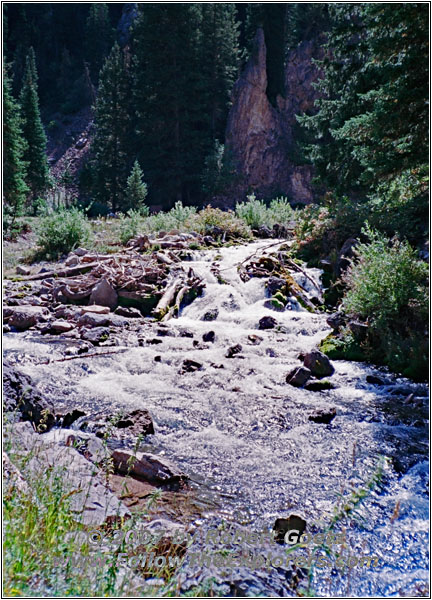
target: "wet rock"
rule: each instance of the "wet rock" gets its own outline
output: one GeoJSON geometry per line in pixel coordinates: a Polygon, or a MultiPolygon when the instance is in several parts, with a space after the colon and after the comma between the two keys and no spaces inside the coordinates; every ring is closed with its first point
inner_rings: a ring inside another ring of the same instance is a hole
{"type": "Polygon", "coordinates": [[[365,340],[367,336],[369,329],[368,325],[364,323],[362,323],[358,321],[350,321],[348,324],[349,329],[351,330],[356,340],[360,342],[365,340]]]}
{"type": "Polygon", "coordinates": [[[319,261],[319,267],[326,273],[333,273],[333,265],[331,261],[326,259],[323,259],[319,261]]]}
{"type": "Polygon", "coordinates": [[[102,342],[107,340],[110,334],[109,328],[105,327],[95,327],[89,330],[85,330],[81,335],[81,339],[90,342],[96,346],[102,342]]]}
{"type": "Polygon", "coordinates": [[[146,339],[145,342],[150,345],[157,345],[162,343],[162,340],[157,338],[148,338],[150,339],[146,339]]]}
{"type": "Polygon", "coordinates": [[[239,344],[235,344],[237,345],[232,346],[228,349],[226,355],[225,353],[226,358],[231,358],[237,355],[242,351],[242,346],[239,344]]]}
{"type": "Polygon", "coordinates": [[[11,331],[11,327],[7,324],[4,324],[3,327],[3,333],[9,333],[11,331]]]}
{"type": "Polygon", "coordinates": [[[286,287],[286,281],[282,278],[281,278],[273,276],[268,279],[266,286],[267,289],[270,294],[273,295],[286,287]]]}
{"type": "Polygon", "coordinates": [[[259,345],[263,340],[263,338],[257,335],[251,334],[247,336],[249,341],[252,345],[259,345]]]}
{"type": "Polygon", "coordinates": [[[34,424],[38,431],[43,432],[49,430],[55,423],[54,409],[52,403],[41,396],[37,391],[30,377],[19,371],[16,367],[5,362],[3,366],[3,404],[5,412],[13,412],[24,421],[29,421],[34,424]]]}
{"type": "Polygon", "coordinates": [[[22,265],[18,265],[16,268],[16,273],[20,275],[27,276],[31,274],[31,270],[30,267],[22,265]]]}
{"type": "Polygon", "coordinates": [[[131,451],[127,450],[114,450],[111,456],[116,471],[122,474],[128,474],[147,481],[165,484],[178,483],[186,479],[185,475],[180,471],[165,458],[151,454],[139,452],[135,454],[131,451]]]}
{"type": "Polygon", "coordinates": [[[114,314],[130,319],[138,318],[142,318],[142,314],[141,313],[137,308],[129,307],[122,307],[120,306],[115,309],[114,314]]]}
{"type": "Polygon", "coordinates": [[[213,343],[215,340],[215,332],[213,331],[206,332],[208,333],[203,334],[202,338],[204,342],[208,342],[213,343]]]}
{"type": "Polygon", "coordinates": [[[196,361],[189,359],[184,359],[182,367],[181,372],[184,373],[194,372],[201,369],[202,368],[202,364],[196,361]]]}
{"type": "Polygon", "coordinates": [[[47,308],[40,306],[22,305],[24,306],[10,307],[3,307],[3,317],[10,327],[13,327],[20,331],[26,330],[40,322],[46,321],[50,314],[47,308]]]}
{"type": "Polygon", "coordinates": [[[157,336],[162,337],[176,337],[176,333],[170,329],[165,327],[161,327],[156,330],[156,332],[157,336]]]}
{"type": "Polygon", "coordinates": [[[305,389],[309,391],[323,391],[330,390],[335,388],[335,385],[328,381],[310,381],[305,385],[305,389]]]}
{"type": "Polygon", "coordinates": [[[286,377],[286,382],[291,385],[295,387],[302,387],[309,380],[311,376],[311,372],[308,368],[304,367],[297,367],[290,371],[286,377]]]}
{"type": "Polygon", "coordinates": [[[202,318],[203,321],[213,321],[217,319],[219,312],[217,308],[212,308],[205,313],[202,318]]]}
{"type": "Polygon", "coordinates": [[[323,377],[331,375],[334,373],[334,368],[331,364],[327,356],[318,350],[313,350],[305,355],[304,360],[304,364],[311,372],[315,376],[319,377],[323,377]]]}
{"type": "Polygon", "coordinates": [[[205,237],[204,235],[203,242],[207,245],[213,245],[215,242],[214,238],[212,236],[206,235],[205,237]]]}
{"type": "Polygon", "coordinates": [[[293,544],[298,543],[299,539],[306,529],[307,522],[302,517],[293,514],[286,518],[277,518],[273,527],[273,531],[275,531],[275,541],[280,544],[288,543],[293,544]],[[285,537],[288,532],[292,532],[288,535],[285,541],[285,537]]]}
{"type": "Polygon", "coordinates": [[[271,329],[275,328],[277,324],[277,320],[274,318],[270,316],[265,316],[260,319],[258,328],[261,330],[271,329]]]}
{"type": "Polygon", "coordinates": [[[180,329],[179,332],[180,337],[191,338],[195,337],[194,336],[193,332],[187,329],[180,329]]]}
{"type": "Polygon", "coordinates": [[[348,238],[344,243],[339,253],[336,263],[336,269],[337,275],[341,275],[343,271],[347,269],[351,263],[351,259],[355,256],[355,248],[359,243],[358,239],[352,238],[348,238]]]}
{"type": "Polygon", "coordinates": [[[272,238],[273,236],[273,230],[263,224],[256,229],[255,228],[252,232],[256,237],[264,239],[272,238]]]}
{"type": "Polygon", "coordinates": [[[157,362],[161,362],[162,358],[160,355],[156,355],[154,358],[154,361],[157,362]]]}
{"type": "Polygon", "coordinates": [[[108,319],[108,325],[112,326],[113,327],[129,327],[130,323],[129,324],[129,319],[125,317],[111,313],[111,314],[107,315],[108,319]]]}
{"type": "Polygon", "coordinates": [[[118,298],[117,292],[113,288],[108,282],[105,278],[102,278],[98,284],[93,288],[90,297],[90,304],[96,304],[102,306],[106,306],[113,310],[117,306],[118,298]]]}
{"type": "Polygon", "coordinates": [[[386,381],[382,378],[378,376],[372,375],[367,375],[366,380],[366,382],[375,385],[385,385],[386,383],[386,381]]]}
{"type": "Polygon", "coordinates": [[[336,408],[332,407],[327,409],[320,409],[314,412],[313,414],[309,415],[308,419],[316,423],[325,424],[329,424],[335,417],[337,413],[336,408]]]}
{"type": "Polygon", "coordinates": [[[340,312],[336,312],[328,317],[326,321],[328,325],[337,331],[345,322],[345,316],[340,312]]]}
{"type": "Polygon", "coordinates": [[[68,413],[67,412],[64,416],[56,415],[58,420],[60,416],[61,424],[62,428],[70,428],[70,427],[75,421],[81,417],[85,416],[86,413],[78,409],[75,409],[68,413]]]}
{"type": "Polygon", "coordinates": [[[122,429],[127,429],[128,433],[136,436],[141,435],[149,435],[154,434],[154,425],[150,413],[145,409],[139,409],[132,411],[124,416],[119,420],[114,423],[115,427],[122,429]]]}

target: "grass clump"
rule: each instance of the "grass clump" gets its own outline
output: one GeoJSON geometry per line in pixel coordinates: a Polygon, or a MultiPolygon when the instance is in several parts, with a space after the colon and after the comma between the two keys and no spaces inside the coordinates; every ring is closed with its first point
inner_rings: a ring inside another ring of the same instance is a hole
{"type": "Polygon", "coordinates": [[[42,218],[39,223],[37,231],[38,236],[37,243],[41,249],[41,254],[48,258],[57,258],[61,255],[70,251],[75,247],[85,243],[90,239],[91,233],[91,227],[85,214],[77,208],[75,207],[69,209],[61,208],[42,218]]]}
{"type": "Polygon", "coordinates": [[[143,229],[147,232],[164,231],[168,232],[171,230],[176,229],[180,231],[187,231],[191,229],[189,223],[197,211],[196,207],[190,206],[183,206],[181,201],[175,203],[174,207],[170,211],[166,212],[161,211],[146,218],[143,223],[143,229]]]}

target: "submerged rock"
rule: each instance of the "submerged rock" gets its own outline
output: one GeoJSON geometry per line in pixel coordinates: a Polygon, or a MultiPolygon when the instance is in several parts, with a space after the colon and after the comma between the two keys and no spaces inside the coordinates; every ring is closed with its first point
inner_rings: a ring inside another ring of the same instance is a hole
{"type": "Polygon", "coordinates": [[[217,319],[219,312],[220,311],[216,308],[212,308],[205,313],[202,318],[203,321],[213,321],[217,319]]]}
{"type": "Polygon", "coordinates": [[[189,359],[184,359],[181,371],[183,373],[194,372],[201,369],[202,368],[202,364],[196,361],[189,359]]]}
{"type": "Polygon", "coordinates": [[[299,539],[306,529],[307,522],[302,517],[293,514],[286,518],[277,518],[272,529],[276,532],[275,537],[275,541],[280,544],[287,543],[298,543],[299,539]],[[292,532],[287,537],[287,539],[284,538],[288,532],[292,532]]]}
{"type": "Polygon", "coordinates": [[[236,345],[230,347],[225,354],[226,358],[231,358],[238,354],[242,351],[242,347],[240,344],[236,344],[236,345]]]}
{"type": "Polygon", "coordinates": [[[204,342],[208,342],[213,343],[215,340],[215,332],[213,331],[206,332],[208,333],[203,334],[202,338],[204,342]]]}
{"type": "Polygon", "coordinates": [[[316,423],[325,424],[329,424],[335,417],[337,413],[336,408],[332,407],[327,409],[320,409],[314,412],[313,414],[309,415],[308,419],[316,423]]]}

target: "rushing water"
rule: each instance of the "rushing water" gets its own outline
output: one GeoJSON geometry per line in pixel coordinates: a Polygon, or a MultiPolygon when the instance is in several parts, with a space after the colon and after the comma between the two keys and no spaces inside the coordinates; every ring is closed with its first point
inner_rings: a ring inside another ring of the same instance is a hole
{"type": "MultiPolygon", "coordinates": [[[[173,458],[198,486],[198,493],[213,499],[217,513],[227,519],[240,514],[249,528],[270,529],[276,518],[296,514],[303,516],[312,530],[323,531],[342,502],[340,498],[369,482],[385,456],[381,485],[367,496],[357,515],[339,525],[346,528],[350,552],[380,556],[379,567],[347,572],[316,571],[313,584],[316,595],[393,596],[415,593],[427,581],[428,483],[428,432],[425,418],[427,386],[399,379],[362,363],[334,361],[335,373],[331,379],[336,388],[321,393],[294,388],[284,382],[290,368],[301,365],[298,355],[311,349],[330,332],[325,314],[311,314],[292,302],[291,309],[278,313],[265,307],[266,294],[263,280],[255,278],[243,284],[236,268],[255,252],[273,251],[268,240],[247,245],[196,253],[190,266],[207,281],[204,295],[183,310],[179,318],[168,322],[169,335],[158,345],[131,346],[123,343],[125,351],[107,357],[43,364],[44,359],[63,357],[64,342],[55,344],[29,333],[5,335],[6,352],[16,358],[46,393],[72,408],[80,406],[93,413],[108,408],[112,413],[146,407],[154,418],[156,434],[146,441],[154,450],[173,458]],[[338,413],[329,426],[309,421],[308,416],[318,408],[335,407],[338,413]],[[258,331],[258,320],[265,315],[271,315],[278,320],[278,329],[258,331]],[[202,363],[203,369],[192,373],[179,373],[185,357],[202,363]],[[384,375],[386,386],[370,385],[365,381],[368,374],[384,375]],[[402,403],[411,392],[418,405],[414,413],[402,403]],[[228,347],[241,343],[241,353],[232,358],[225,358],[228,347]],[[218,318],[210,322],[201,320],[206,312],[218,308],[218,318]],[[211,330],[215,332],[215,343],[202,343],[202,335],[211,330]],[[213,271],[215,261],[226,284],[218,283],[213,271]],[[254,345],[249,336],[259,335],[263,341],[254,345]],[[195,337],[182,337],[186,329],[195,337]]],[[[147,324],[143,336],[154,336],[159,324],[147,324]]],[[[250,584],[249,594],[257,589],[253,574],[249,574],[250,584]]],[[[286,588],[273,588],[273,595],[288,595],[286,588]]],[[[296,274],[299,283],[311,286],[302,275],[296,274]]],[[[309,275],[319,281],[318,270],[308,270],[309,275]]]]}

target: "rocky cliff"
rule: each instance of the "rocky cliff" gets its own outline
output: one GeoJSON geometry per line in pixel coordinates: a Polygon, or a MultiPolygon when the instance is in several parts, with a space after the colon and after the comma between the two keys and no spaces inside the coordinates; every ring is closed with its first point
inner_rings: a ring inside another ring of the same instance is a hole
{"type": "Polygon", "coordinates": [[[311,84],[318,79],[319,72],[311,59],[320,57],[322,53],[318,43],[313,41],[304,42],[290,52],[287,61],[285,71],[285,99],[278,95],[276,107],[271,104],[267,96],[266,45],[263,31],[259,29],[256,35],[254,46],[251,56],[233,91],[232,100],[233,104],[229,114],[226,133],[226,146],[241,177],[235,191],[236,198],[243,197],[249,191],[254,191],[258,196],[271,197],[284,194],[294,203],[310,203],[315,195],[311,184],[312,170],[309,165],[298,164],[297,127],[296,115],[313,110],[317,92],[311,84]]]}

